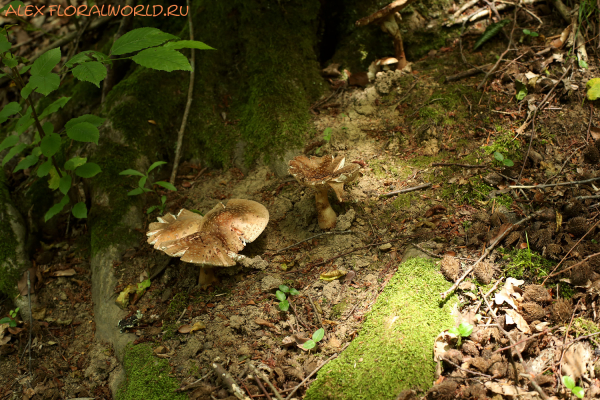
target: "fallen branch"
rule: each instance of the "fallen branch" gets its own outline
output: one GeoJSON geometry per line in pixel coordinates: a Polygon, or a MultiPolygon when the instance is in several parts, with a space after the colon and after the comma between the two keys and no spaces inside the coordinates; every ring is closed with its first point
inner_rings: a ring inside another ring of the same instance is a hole
{"type": "Polygon", "coordinates": [[[315,305],[311,296],[307,292],[307,296],[311,305],[312,306],[314,311],[317,318],[318,323],[320,327],[324,329],[323,326],[322,322],[321,317],[315,305]]]}
{"type": "Polygon", "coordinates": [[[293,389],[286,398],[285,400],[290,400],[296,391],[303,385],[317,372],[324,366],[329,362],[339,356],[350,344],[350,342],[349,341],[340,351],[340,352],[335,354],[330,357],[322,364],[314,370],[299,384],[295,387],[293,389]]]}
{"type": "Polygon", "coordinates": [[[248,364],[253,374],[256,381],[259,385],[268,399],[270,400],[271,398],[260,382],[259,377],[264,381],[266,382],[269,387],[274,393],[275,397],[279,400],[283,400],[283,398],[279,392],[265,375],[265,374],[256,369],[253,364],[250,361],[248,364]]]}
{"type": "Polygon", "coordinates": [[[446,362],[452,365],[461,370],[471,374],[476,375],[482,376],[489,379],[493,379],[493,377],[489,375],[485,374],[479,372],[466,369],[461,367],[455,363],[451,361],[446,358],[442,357],[441,359],[446,362]]]}
{"type": "Polygon", "coordinates": [[[553,184],[531,185],[528,186],[524,185],[512,185],[508,187],[511,189],[536,189],[548,187],[562,186],[566,186],[573,185],[589,183],[600,180],[600,178],[592,178],[587,180],[568,182],[564,182],[553,184]]]}
{"type": "Polygon", "coordinates": [[[223,383],[232,394],[236,397],[241,400],[250,400],[250,398],[244,394],[240,387],[228,372],[224,368],[221,364],[218,363],[219,359],[218,357],[211,365],[218,377],[220,377],[223,383]]]}
{"type": "MultiPolygon", "coordinates": [[[[484,7],[476,12],[467,16],[461,18],[448,21],[443,26],[450,27],[454,25],[461,24],[466,21],[474,22],[475,21],[487,17],[489,14],[489,7],[484,7]]],[[[514,4],[505,2],[505,3],[497,5],[496,8],[498,11],[502,11],[510,6],[514,6],[514,4]]],[[[541,2],[543,0],[525,0],[521,2],[522,5],[526,5],[533,4],[537,2],[541,2]]]]}
{"type": "Polygon", "coordinates": [[[386,197],[396,195],[413,191],[425,189],[431,187],[431,183],[427,183],[425,184],[424,184],[412,187],[394,191],[379,195],[380,199],[382,197],[386,197]]]}
{"type": "Polygon", "coordinates": [[[468,77],[476,75],[480,73],[485,73],[492,68],[493,64],[489,63],[478,67],[469,69],[450,76],[446,76],[444,82],[446,83],[450,82],[454,82],[468,77]]]}
{"type": "MultiPolygon", "coordinates": [[[[495,291],[500,283],[501,282],[503,281],[504,277],[501,277],[501,278],[497,280],[493,287],[487,292],[485,296],[487,297],[488,296],[495,291]]],[[[480,307],[483,302],[483,298],[482,300],[480,300],[474,312],[476,315],[480,307]]]]}
{"type": "Polygon", "coordinates": [[[548,333],[554,330],[559,328],[558,326],[551,329],[545,329],[545,330],[541,332],[528,337],[521,340],[512,344],[509,346],[501,348],[493,352],[493,354],[502,352],[502,351],[510,349],[520,344],[528,341],[538,336],[540,336],[548,333]]]}

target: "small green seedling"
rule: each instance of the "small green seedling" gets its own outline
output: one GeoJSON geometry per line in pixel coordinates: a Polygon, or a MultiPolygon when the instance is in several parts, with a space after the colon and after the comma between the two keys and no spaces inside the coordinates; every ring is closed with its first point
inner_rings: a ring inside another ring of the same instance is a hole
{"type": "Polygon", "coordinates": [[[321,341],[323,339],[324,335],[324,330],[325,329],[321,328],[319,329],[313,333],[312,337],[313,338],[308,340],[300,346],[302,347],[302,348],[306,350],[309,350],[315,347],[317,342],[321,341]]]}
{"type": "Polygon", "coordinates": [[[457,336],[458,338],[458,345],[460,346],[461,342],[461,338],[465,338],[470,336],[473,330],[473,325],[464,322],[460,324],[458,328],[454,327],[448,330],[448,332],[457,336]]]}
{"type": "Polygon", "coordinates": [[[577,397],[579,398],[583,398],[585,393],[584,389],[578,386],[575,386],[575,381],[569,376],[567,375],[562,377],[563,384],[577,397]]]}
{"type": "Polygon", "coordinates": [[[540,34],[536,32],[528,29],[523,29],[523,33],[532,37],[538,37],[539,35],[540,34]]]}
{"type": "Polygon", "coordinates": [[[0,324],[3,324],[8,323],[11,328],[13,328],[17,326],[16,319],[19,308],[14,309],[16,310],[10,310],[9,315],[11,316],[0,319],[0,324]]]}
{"type": "MultiPolygon", "coordinates": [[[[141,177],[138,183],[138,188],[132,190],[127,194],[130,196],[141,195],[139,194],[150,192],[154,192],[154,189],[149,189],[145,187],[150,173],[154,169],[167,163],[163,161],[157,161],[150,166],[145,174],[133,169],[128,169],[123,171],[119,173],[120,175],[135,176],[139,176],[141,177]]],[[[161,204],[149,207],[147,213],[149,214],[155,210],[159,208],[160,213],[164,215],[164,210],[166,206],[166,196],[162,195],[161,198],[161,204]]],[[[153,183],[169,190],[173,191],[177,190],[174,185],[168,182],[162,181],[158,181],[153,183]]]]}
{"type": "Polygon", "coordinates": [[[503,164],[508,167],[510,167],[514,166],[514,162],[513,161],[509,159],[504,157],[500,152],[496,151],[495,153],[494,151],[494,158],[499,162],[503,164]]]}
{"type": "MultiPolygon", "coordinates": [[[[331,140],[332,132],[332,128],[328,127],[323,132],[323,139],[327,144],[331,140]]],[[[317,154],[318,155],[320,151],[322,146],[320,146],[315,150],[315,154],[317,154]]]]}
{"type": "Polygon", "coordinates": [[[290,288],[285,285],[280,285],[279,288],[276,293],[276,296],[279,301],[279,306],[280,310],[284,311],[288,310],[290,305],[288,299],[287,300],[287,295],[298,295],[299,291],[294,288],[290,288]]]}

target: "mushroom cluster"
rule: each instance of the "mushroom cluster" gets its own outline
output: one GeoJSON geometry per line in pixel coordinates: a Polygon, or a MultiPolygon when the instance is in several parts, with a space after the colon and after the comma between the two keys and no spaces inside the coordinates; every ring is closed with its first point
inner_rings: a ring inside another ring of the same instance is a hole
{"type": "Polygon", "coordinates": [[[298,156],[289,161],[289,173],[301,184],[305,186],[312,187],[316,190],[315,196],[319,227],[322,229],[333,229],[336,225],[336,213],[331,207],[328,198],[328,190],[330,186],[336,194],[339,201],[343,202],[342,195],[345,183],[350,183],[362,175],[359,170],[361,166],[353,163],[349,165],[345,166],[345,158],[341,156],[334,157],[331,155],[320,157],[314,157],[298,156]]]}
{"type": "Polygon", "coordinates": [[[206,267],[223,267],[232,266],[243,257],[237,253],[243,249],[247,243],[253,242],[264,230],[269,220],[268,210],[261,204],[251,200],[233,199],[228,201],[226,205],[219,203],[203,217],[193,212],[183,209],[175,216],[169,213],[158,218],[159,222],[151,223],[147,235],[149,244],[173,257],[181,257],[182,261],[201,265],[200,284],[205,285],[209,284],[216,280],[212,274],[212,270],[206,267]]]}

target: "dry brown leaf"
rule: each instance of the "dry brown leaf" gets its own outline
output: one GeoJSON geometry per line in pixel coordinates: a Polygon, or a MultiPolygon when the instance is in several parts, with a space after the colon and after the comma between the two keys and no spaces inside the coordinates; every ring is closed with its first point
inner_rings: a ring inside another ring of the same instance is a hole
{"type": "Polygon", "coordinates": [[[320,279],[326,281],[332,281],[336,279],[340,278],[346,275],[347,273],[345,270],[340,268],[335,270],[326,272],[320,275],[320,279]]]}
{"type": "Polygon", "coordinates": [[[505,309],[506,317],[506,324],[516,324],[517,328],[524,333],[531,334],[531,330],[530,330],[529,326],[525,320],[517,311],[510,309],[505,309]]]}
{"type": "Polygon", "coordinates": [[[196,331],[204,329],[206,329],[206,327],[203,322],[198,321],[196,322],[195,322],[191,328],[190,333],[196,331]]]}
{"type": "Polygon", "coordinates": [[[519,301],[521,298],[519,286],[524,283],[524,281],[511,278],[507,278],[506,282],[504,286],[500,292],[496,294],[494,300],[497,305],[500,305],[505,302],[512,306],[515,310],[517,307],[515,301],[519,301]]]}
{"type": "Polygon", "coordinates": [[[266,326],[270,328],[274,328],[275,326],[274,324],[270,322],[260,318],[257,318],[253,321],[257,324],[262,326],[266,326]]]}
{"type": "Polygon", "coordinates": [[[190,333],[192,328],[191,325],[187,324],[185,325],[183,325],[178,328],[178,332],[183,334],[187,334],[190,333]]]}
{"type": "Polygon", "coordinates": [[[33,308],[32,313],[32,318],[36,320],[42,320],[45,318],[46,314],[46,308],[44,307],[40,308],[33,308]]]}
{"type": "Polygon", "coordinates": [[[590,360],[592,352],[588,344],[582,342],[578,342],[569,348],[564,354],[564,362],[562,367],[563,373],[570,376],[577,381],[586,371],[587,364],[590,360]]]}
{"type": "Polygon", "coordinates": [[[599,140],[600,138],[600,128],[599,128],[592,126],[590,129],[590,133],[593,139],[595,140],[599,140]]]}
{"type": "Polygon", "coordinates": [[[76,274],[76,271],[73,268],[64,270],[54,272],[54,276],[61,277],[65,277],[72,276],[76,274]]]}
{"type": "Polygon", "coordinates": [[[148,123],[155,125],[157,125],[157,123],[153,120],[148,120],[148,123]]]}

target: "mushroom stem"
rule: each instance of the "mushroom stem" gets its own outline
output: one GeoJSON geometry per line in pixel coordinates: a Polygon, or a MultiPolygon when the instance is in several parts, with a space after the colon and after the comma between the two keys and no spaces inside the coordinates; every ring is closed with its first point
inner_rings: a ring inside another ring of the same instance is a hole
{"type": "Polygon", "coordinates": [[[198,285],[203,289],[205,289],[214,284],[218,284],[219,282],[218,278],[216,277],[214,272],[214,268],[206,267],[201,267],[200,269],[198,285]]]}
{"type": "Polygon", "coordinates": [[[332,209],[328,199],[328,186],[324,185],[321,187],[316,187],[316,192],[315,196],[319,227],[324,230],[327,229],[333,229],[336,225],[336,212],[332,209]]]}
{"type": "Polygon", "coordinates": [[[394,13],[391,13],[380,23],[381,29],[385,32],[389,34],[393,37],[394,46],[395,50],[395,55],[398,60],[398,69],[402,69],[408,64],[406,58],[403,46],[402,36],[397,22],[394,13]]]}

